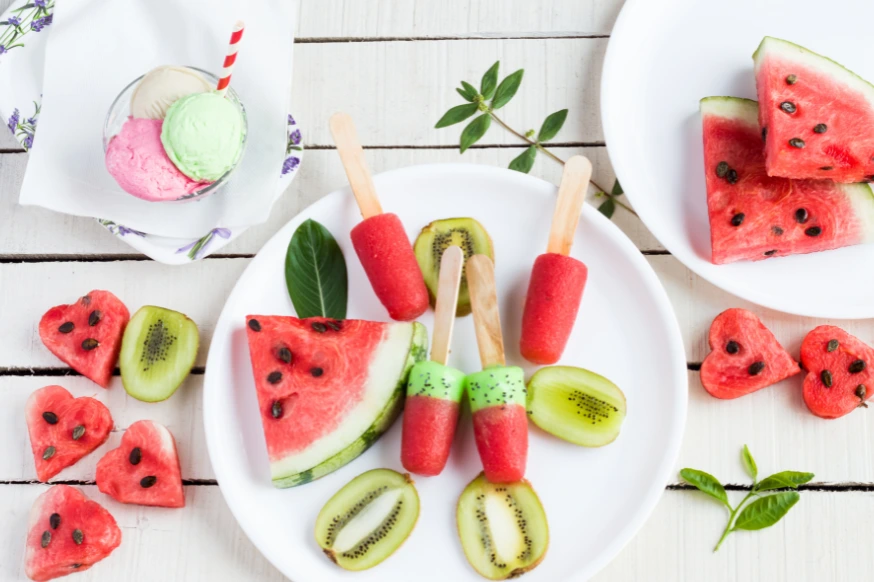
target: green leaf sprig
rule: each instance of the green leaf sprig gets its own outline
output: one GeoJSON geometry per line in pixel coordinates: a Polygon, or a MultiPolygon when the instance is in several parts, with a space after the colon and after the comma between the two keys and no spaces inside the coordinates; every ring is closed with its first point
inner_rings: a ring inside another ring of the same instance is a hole
{"type": "Polygon", "coordinates": [[[766,495],[762,492],[784,489],[797,489],[799,485],[810,482],[814,477],[812,473],[789,471],[779,472],[758,482],[758,470],[756,462],[745,444],[740,457],[745,469],[753,480],[752,489],[735,508],[730,503],[724,487],[713,475],[695,469],[685,468],[680,471],[680,477],[685,481],[724,505],[729,510],[729,518],[721,536],[713,551],[716,552],[730,533],[740,530],[752,531],[767,528],[777,523],[800,500],[798,491],[781,491],[766,495]],[[753,497],[757,498],[747,503],[753,497]]]}
{"type": "Polygon", "coordinates": [[[323,317],[340,320],[345,319],[347,308],[348,282],[346,264],[342,251],[331,233],[322,224],[310,219],[302,223],[295,231],[288,245],[285,262],[285,275],[288,291],[298,318],[323,317]]]}
{"type": "MultiPolygon", "coordinates": [[[[512,128],[496,115],[495,111],[507,105],[517,92],[524,76],[524,69],[520,69],[510,74],[498,83],[500,62],[496,61],[481,78],[479,90],[465,81],[461,81],[461,87],[455,89],[467,103],[450,108],[438,121],[435,128],[442,128],[457,124],[479,114],[463,130],[460,137],[460,150],[462,154],[484,136],[494,122],[530,145],[524,151],[510,162],[509,168],[524,173],[530,173],[539,152],[563,165],[564,161],[547,148],[545,144],[556,137],[565,123],[568,113],[567,108],[557,111],[547,116],[542,123],[539,132],[531,129],[524,133],[520,133],[512,128]]],[[[624,193],[617,180],[609,193],[592,180],[592,184],[598,191],[595,196],[604,199],[599,206],[599,211],[611,219],[618,205],[637,216],[635,212],[617,198],[624,193]]]]}

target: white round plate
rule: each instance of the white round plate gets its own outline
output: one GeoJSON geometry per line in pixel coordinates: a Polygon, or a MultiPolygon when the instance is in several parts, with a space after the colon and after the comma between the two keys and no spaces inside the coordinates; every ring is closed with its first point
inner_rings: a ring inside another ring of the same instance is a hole
{"type": "Polygon", "coordinates": [[[815,254],[714,266],[710,261],[710,239],[706,201],[699,102],[702,97],[728,95],[756,99],[751,56],[765,35],[787,39],[834,59],[869,80],[874,80],[874,61],[870,57],[870,24],[874,19],[874,3],[869,0],[830,0],[825,10],[822,0],[735,0],[730,3],[701,0],[627,0],[610,38],[603,74],[601,102],[604,131],[611,161],[626,193],[638,214],[663,245],[689,268],[716,285],[747,300],[777,310],[800,315],[835,318],[874,318],[871,290],[874,286],[874,269],[860,267],[874,264],[874,245],[864,245],[815,254]]]}
{"type": "MultiPolygon", "coordinates": [[[[581,310],[562,363],[589,368],[615,381],[627,395],[628,415],[617,441],[600,449],[579,448],[532,427],[527,476],[542,499],[550,524],[550,547],[544,563],[525,577],[529,582],[586,579],[607,563],[634,535],[656,504],[673,472],[685,422],[687,375],[682,339],[667,296],[644,257],[615,226],[590,206],[585,206],[573,253],[589,266],[589,280],[581,310]]],[[[421,500],[421,515],[412,536],[392,557],[370,571],[350,575],[331,563],[320,550],[312,532],[319,509],[343,485],[362,472],[379,466],[400,470],[400,422],[361,457],[336,472],[310,484],[291,489],[275,489],[271,483],[244,327],[246,314],[294,314],[284,281],[284,258],[291,235],[304,220],[313,219],[325,225],[337,239],[345,255],[349,276],[349,318],[387,320],[386,312],[374,296],[350,242],[349,231],[361,219],[348,188],[324,197],[285,226],[266,244],[241,277],[225,305],[213,337],[205,376],[204,417],[210,457],[222,492],[239,523],[257,547],[283,573],[296,582],[367,581],[410,582],[480,581],[465,559],[456,532],[454,508],[462,489],[481,471],[469,418],[462,418],[449,464],[440,477],[415,479],[421,500]]],[[[524,364],[518,352],[521,310],[531,264],[545,248],[557,189],[547,182],[513,171],[470,165],[425,165],[393,171],[374,178],[385,210],[399,214],[411,239],[429,222],[446,217],[471,216],[481,221],[494,239],[498,290],[509,364],[524,364]]],[[[457,321],[450,364],[467,372],[480,369],[471,316],[457,321]]],[[[430,327],[433,314],[429,311],[420,320],[430,327]]]]}

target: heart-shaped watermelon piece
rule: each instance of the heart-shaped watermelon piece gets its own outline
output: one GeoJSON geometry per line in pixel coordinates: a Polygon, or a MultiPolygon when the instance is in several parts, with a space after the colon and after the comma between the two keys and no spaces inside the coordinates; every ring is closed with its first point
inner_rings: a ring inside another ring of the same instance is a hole
{"type": "Polygon", "coordinates": [[[89,569],[93,565],[105,558],[121,543],[121,532],[113,516],[98,503],[89,499],[76,488],[65,485],[55,485],[37,498],[30,512],[26,544],[25,571],[28,577],[35,581],[44,581],[89,569]]]}
{"type": "Polygon", "coordinates": [[[97,464],[96,481],[100,491],[123,503],[177,508],[185,506],[180,463],[174,438],[168,429],[161,424],[148,420],[134,422],[126,431],[119,447],[106,453],[97,464]]]}
{"type": "Polygon", "coordinates": [[[753,313],[741,308],[732,308],[721,313],[714,320],[709,331],[709,342],[712,350],[702,364],[700,374],[702,385],[712,396],[722,399],[733,399],[772,385],[801,371],[799,365],[781,345],[770,331],[753,313]]]}
{"type": "Polygon", "coordinates": [[[50,385],[34,391],[26,402],[25,413],[38,479],[44,483],[65,468],[74,464],[106,441],[113,426],[111,414],[105,405],[91,397],[74,398],[70,392],[58,385],[50,385]]]}
{"type": "Polygon", "coordinates": [[[109,383],[117,361],[124,329],[130,317],[128,309],[117,297],[108,291],[94,290],[79,299],[76,303],[52,307],[43,316],[39,325],[39,334],[42,341],[52,353],[75,370],[105,388],[109,383]]]}
{"type": "Polygon", "coordinates": [[[808,371],[803,387],[803,396],[808,409],[817,416],[831,419],[843,416],[858,408],[868,406],[864,403],[874,394],[874,382],[872,368],[874,364],[874,349],[842,329],[834,326],[819,326],[810,332],[802,342],[801,351],[802,366],[808,371]]]}

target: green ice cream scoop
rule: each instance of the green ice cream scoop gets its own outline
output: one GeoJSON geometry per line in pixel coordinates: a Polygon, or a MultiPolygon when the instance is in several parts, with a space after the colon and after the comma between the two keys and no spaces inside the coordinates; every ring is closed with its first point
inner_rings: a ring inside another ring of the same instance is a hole
{"type": "Polygon", "coordinates": [[[168,110],[162,127],[161,140],[168,157],[181,172],[193,180],[205,182],[215,182],[237,163],[243,146],[245,130],[243,118],[240,109],[229,100],[215,92],[191,94],[174,102],[168,110]]]}
{"type": "Polygon", "coordinates": [[[463,394],[463,382],[466,374],[458,370],[433,361],[423,361],[416,364],[410,374],[407,387],[407,396],[427,396],[451,401],[459,403],[463,394]]]}
{"type": "Polygon", "coordinates": [[[479,372],[468,375],[464,382],[469,399],[472,413],[488,407],[510,404],[518,404],[524,407],[526,403],[526,389],[523,369],[515,366],[495,366],[479,372]]]}

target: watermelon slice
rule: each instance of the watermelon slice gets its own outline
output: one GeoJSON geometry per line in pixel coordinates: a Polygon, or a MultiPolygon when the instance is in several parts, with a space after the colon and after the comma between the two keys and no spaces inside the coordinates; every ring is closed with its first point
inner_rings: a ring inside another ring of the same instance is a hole
{"type": "Polygon", "coordinates": [[[702,364],[700,374],[701,382],[708,393],[719,399],[733,399],[764,388],[801,372],[800,367],[756,315],[744,309],[734,308],[723,312],[715,318],[710,328],[709,341],[712,350],[702,364]]]}
{"type": "Polygon", "coordinates": [[[802,364],[808,372],[803,384],[803,396],[808,409],[814,414],[822,418],[833,419],[843,416],[860,407],[868,407],[865,403],[874,393],[874,349],[855,337],[838,327],[824,325],[816,328],[809,333],[802,342],[801,355],[802,364]]]}
{"type": "Polygon", "coordinates": [[[96,479],[98,489],[119,502],[143,505],[177,508],[185,506],[180,464],[175,441],[169,430],[161,424],[148,420],[134,422],[125,432],[119,447],[106,453],[97,464],[96,479]]]}
{"type": "Polygon", "coordinates": [[[402,409],[405,386],[411,367],[426,356],[427,332],[420,323],[383,323],[355,320],[338,321],[322,318],[299,319],[295,317],[252,315],[246,321],[251,360],[274,486],[285,488],[303,484],[332,472],[360,455],[390,427],[402,409]]]}
{"type": "Polygon", "coordinates": [[[25,571],[28,577],[35,581],[44,581],[86,570],[109,555],[121,542],[121,532],[111,514],[96,502],[90,500],[77,489],[66,485],[57,485],[51,487],[37,498],[30,512],[25,557],[25,571]]]}
{"type": "Polygon", "coordinates": [[[742,260],[757,260],[774,257],[827,250],[874,240],[874,193],[867,184],[844,185],[822,180],[792,180],[770,177],[766,174],[756,102],[732,97],[709,97],[701,100],[704,141],[704,157],[713,264],[721,264],[742,260]]]}
{"type": "Polygon", "coordinates": [[[787,41],[766,36],[753,56],[760,109],[759,119],[765,140],[766,169],[769,175],[798,179],[827,178],[840,183],[874,181],[874,86],[832,60],[787,41]]]}
{"type": "Polygon", "coordinates": [[[118,357],[123,331],[130,317],[128,309],[116,296],[107,291],[95,290],[82,297],[74,304],[53,307],[43,315],[39,325],[39,334],[42,341],[52,353],[75,370],[103,387],[107,388],[118,357]]]}
{"type": "Polygon", "coordinates": [[[46,482],[65,468],[74,464],[106,441],[113,426],[111,414],[105,405],[91,397],[74,398],[70,392],[58,385],[50,385],[34,391],[25,404],[25,414],[38,480],[46,482]]]}

